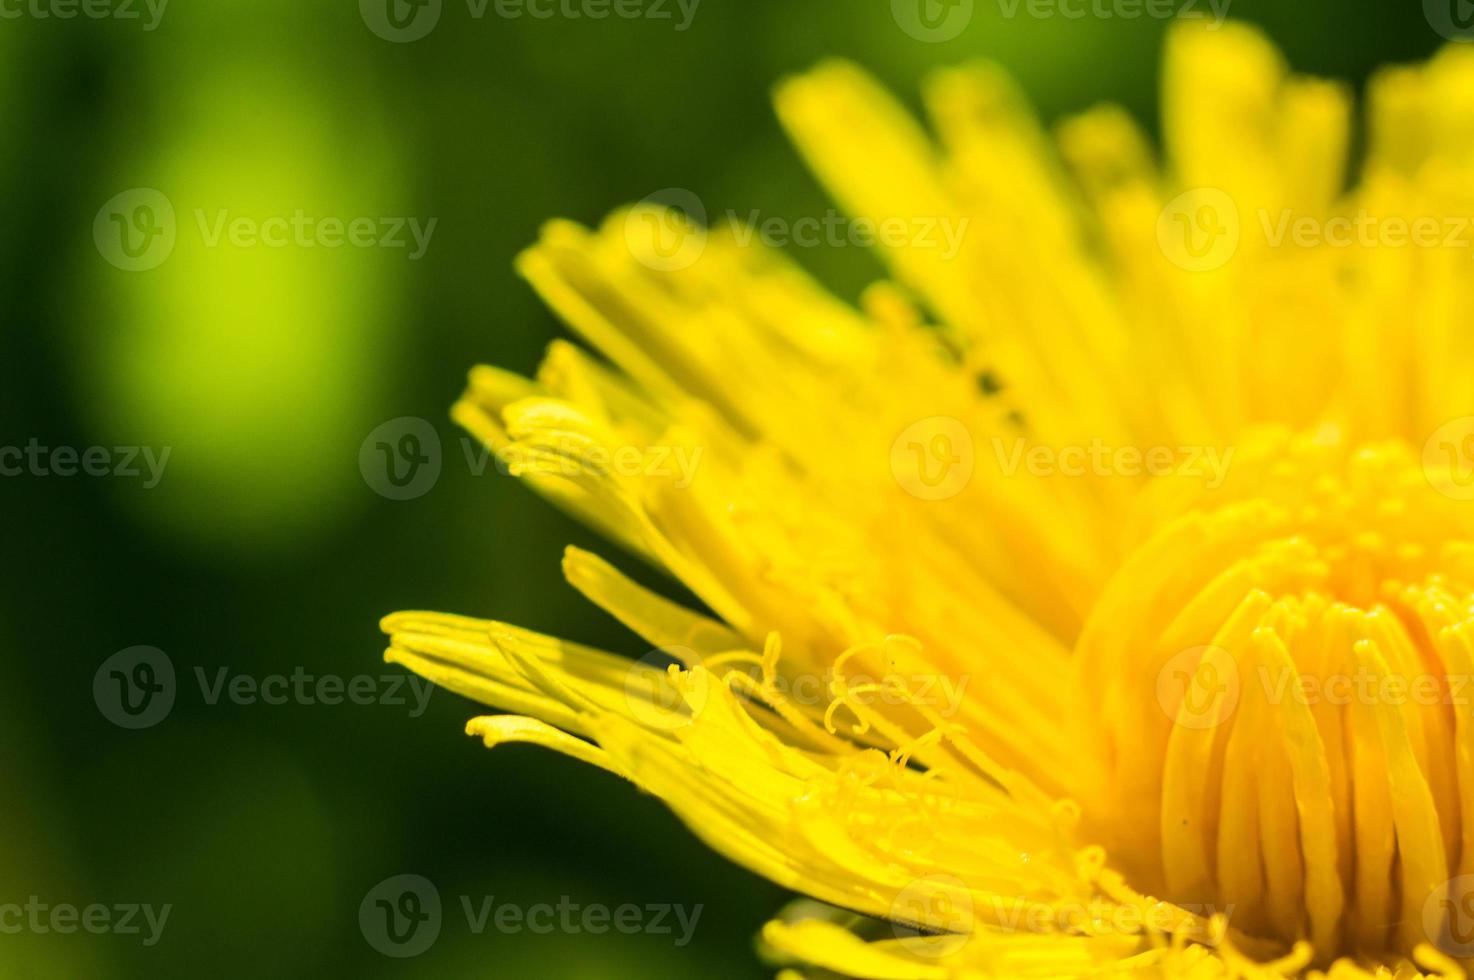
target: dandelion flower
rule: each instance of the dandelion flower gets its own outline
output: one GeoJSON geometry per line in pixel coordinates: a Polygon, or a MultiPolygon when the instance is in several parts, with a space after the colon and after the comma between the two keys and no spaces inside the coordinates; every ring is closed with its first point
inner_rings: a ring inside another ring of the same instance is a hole
{"type": "Polygon", "coordinates": [[[452,415],[537,490],[689,589],[704,607],[692,609],[637,584],[601,557],[571,548],[562,563],[569,583],[660,652],[637,662],[502,623],[416,611],[387,617],[388,659],[499,711],[467,726],[488,745],[533,742],[617,774],[664,800],[703,842],[802,896],[763,930],[764,954],[796,975],[898,978],[1460,974],[1474,946],[1474,364],[1469,188],[1474,186],[1474,49],[1450,47],[1425,66],[1385,69],[1368,84],[1365,140],[1352,138],[1352,97],[1340,84],[1292,75],[1260,34],[1232,24],[1217,32],[1177,28],[1165,51],[1162,161],[1123,110],[1098,107],[1046,133],[1004,73],[985,63],[939,72],[925,88],[926,129],[854,65],[829,62],[777,88],[777,111],[804,158],[877,241],[890,274],[852,306],[828,293],[775,248],[646,204],[613,215],[599,230],[553,221],[517,268],[596,355],[557,341],[534,379],[479,366],[452,415]]]}

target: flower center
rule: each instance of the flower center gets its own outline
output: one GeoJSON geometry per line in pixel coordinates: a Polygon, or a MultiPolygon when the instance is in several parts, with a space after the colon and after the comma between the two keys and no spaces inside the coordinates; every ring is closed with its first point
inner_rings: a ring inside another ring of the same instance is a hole
{"type": "Polygon", "coordinates": [[[1347,448],[1328,437],[1294,439],[1279,433],[1257,436],[1241,450],[1225,485],[1183,503],[1170,486],[1151,498],[1157,530],[1107,586],[1078,641],[1090,739],[1103,753],[1092,811],[1115,859],[1141,887],[1203,915],[1222,912],[1241,933],[1289,942],[1309,938],[1321,958],[1348,951],[1374,957],[1433,942],[1456,956],[1474,955],[1474,923],[1458,913],[1474,903],[1474,520],[1469,505],[1437,490],[1404,444],[1347,448]]]}

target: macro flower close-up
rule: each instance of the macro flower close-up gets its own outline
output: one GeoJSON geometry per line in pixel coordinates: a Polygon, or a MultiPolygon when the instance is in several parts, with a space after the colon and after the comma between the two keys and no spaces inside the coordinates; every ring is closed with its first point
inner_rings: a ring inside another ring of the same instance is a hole
{"type": "Polygon", "coordinates": [[[453,0],[0,0],[0,169],[12,186],[0,235],[7,305],[0,341],[0,651],[0,980],[1419,980],[1474,979],[1474,0],[453,0]]]}
{"type": "Polygon", "coordinates": [[[1358,110],[1348,86],[1294,73],[1264,34],[1247,26],[1181,24],[1169,33],[1161,76],[1161,151],[1126,112],[1107,103],[1044,128],[1009,73],[984,61],[936,70],[923,86],[924,124],[856,64],[832,60],[776,85],[776,113],[799,152],[849,216],[874,233],[889,273],[847,304],[750,229],[703,221],[678,193],[617,211],[596,229],[552,220],[516,268],[581,342],[556,341],[533,377],[477,366],[452,416],[525,483],[685,589],[684,599],[629,579],[607,556],[571,547],[562,558],[567,583],[652,648],[637,661],[497,621],[418,611],[388,615],[389,660],[493,709],[466,727],[489,746],[531,742],[616,774],[661,799],[710,848],[802,896],[761,930],[761,955],[795,975],[879,978],[1138,976],[1461,975],[1474,952],[1474,721],[1465,689],[1474,663],[1474,351],[1469,334],[1474,281],[1467,244],[1474,159],[1474,50],[1452,44],[1426,63],[1379,70],[1358,110]]]}

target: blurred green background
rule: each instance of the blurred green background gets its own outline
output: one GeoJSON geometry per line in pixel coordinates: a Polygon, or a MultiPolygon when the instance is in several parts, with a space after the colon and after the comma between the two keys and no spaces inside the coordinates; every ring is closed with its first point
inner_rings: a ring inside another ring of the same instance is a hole
{"type": "MultiPolygon", "coordinates": [[[[536,749],[486,751],[460,731],[475,707],[439,691],[419,718],[405,706],[207,704],[193,673],[385,675],[377,618],[397,608],[432,608],[488,616],[638,654],[638,645],[561,583],[558,557],[569,542],[621,558],[492,468],[473,476],[446,413],[469,366],[481,360],[529,372],[560,327],[511,271],[512,259],[551,215],[595,222],[611,207],[675,185],[695,191],[713,214],[731,208],[797,218],[831,206],[788,148],[767,105],[771,82],[831,54],[866,64],[911,102],[927,69],[978,55],[998,59],[1019,75],[1048,119],[1114,99],[1152,126],[1162,21],[1007,17],[1000,0],[979,0],[968,30],[946,43],[921,43],[903,32],[882,0],[702,0],[686,31],[669,19],[505,19],[447,0],[435,30],[408,44],[377,37],[356,1],[225,0],[168,6],[158,20],[137,0],[139,19],[38,17],[54,0],[0,3],[0,171],[7,189],[0,245],[7,314],[0,332],[0,445],[172,447],[164,479],[0,477],[4,519],[0,628],[6,664],[0,691],[0,902],[172,904],[162,941],[145,949],[138,936],[0,934],[0,972],[25,977],[498,977],[762,977],[752,937],[787,896],[703,849],[660,804],[614,779],[536,749]],[[471,935],[454,904],[461,893],[510,901],[704,905],[691,946],[658,935],[471,935]],[[262,218],[302,210],[309,215],[437,218],[427,252],[412,262],[404,249],[204,246],[193,212],[262,218]],[[381,957],[359,933],[358,904],[378,881],[405,872],[433,879],[448,907],[439,942],[415,960],[381,957]],[[177,701],[167,721],[137,732],[112,725],[93,702],[93,674],[112,653],[142,643],[165,650],[180,675],[177,701]],[[359,475],[359,446],[380,423],[406,415],[431,420],[446,450],[434,490],[407,502],[383,498],[359,475]],[[140,186],[161,190],[178,212],[176,249],[159,267],[132,273],[105,261],[93,239],[93,220],[110,197],[140,186]]],[[[1234,0],[1230,15],[1266,26],[1298,69],[1362,82],[1377,63],[1424,58],[1441,42],[1414,3],[1234,0]]],[[[855,249],[806,250],[797,258],[852,299],[880,266],[855,249]]]]}

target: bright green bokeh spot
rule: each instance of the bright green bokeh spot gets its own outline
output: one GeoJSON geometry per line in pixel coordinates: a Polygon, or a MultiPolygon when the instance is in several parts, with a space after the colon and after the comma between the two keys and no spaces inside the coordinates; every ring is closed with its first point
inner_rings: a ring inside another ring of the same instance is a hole
{"type": "Polygon", "coordinates": [[[381,395],[414,241],[406,227],[398,233],[407,248],[361,247],[323,244],[321,219],[374,218],[376,242],[390,229],[378,219],[409,216],[396,202],[392,154],[370,125],[352,131],[353,116],[315,95],[309,83],[246,61],[217,67],[211,75],[192,80],[189,97],[171,119],[167,138],[151,143],[156,152],[111,168],[125,180],[162,191],[174,208],[174,250],[156,268],[134,272],[118,270],[92,252],[81,259],[97,288],[79,320],[87,338],[86,382],[100,438],[173,448],[160,487],[134,496],[147,518],[204,543],[268,550],[324,525],[345,502],[371,500],[357,475],[356,455],[381,395]],[[288,221],[270,228],[275,245],[231,239],[232,222],[258,230],[271,217],[288,221]]]}

